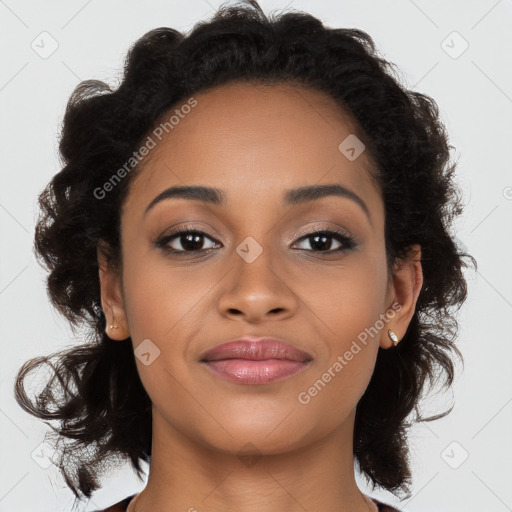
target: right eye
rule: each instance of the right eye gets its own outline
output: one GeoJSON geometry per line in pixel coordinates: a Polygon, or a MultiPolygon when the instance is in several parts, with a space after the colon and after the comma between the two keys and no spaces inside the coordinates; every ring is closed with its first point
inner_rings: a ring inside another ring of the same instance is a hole
{"type": "Polygon", "coordinates": [[[214,246],[217,241],[207,233],[201,230],[186,228],[180,228],[162,237],[156,241],[155,245],[167,252],[178,255],[183,255],[187,253],[192,254],[207,251],[215,247],[202,248],[206,237],[214,242],[214,246]]]}

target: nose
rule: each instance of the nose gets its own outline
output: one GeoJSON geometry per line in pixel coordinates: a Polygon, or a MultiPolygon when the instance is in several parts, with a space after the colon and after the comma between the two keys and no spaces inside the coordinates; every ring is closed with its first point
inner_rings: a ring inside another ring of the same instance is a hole
{"type": "Polygon", "coordinates": [[[219,314],[232,319],[239,319],[251,323],[259,323],[269,319],[285,319],[295,314],[298,307],[298,299],[292,285],[292,276],[286,270],[284,263],[278,263],[275,258],[270,260],[270,251],[264,251],[253,261],[242,258],[235,253],[233,267],[226,277],[225,284],[220,293],[218,301],[219,314]]]}

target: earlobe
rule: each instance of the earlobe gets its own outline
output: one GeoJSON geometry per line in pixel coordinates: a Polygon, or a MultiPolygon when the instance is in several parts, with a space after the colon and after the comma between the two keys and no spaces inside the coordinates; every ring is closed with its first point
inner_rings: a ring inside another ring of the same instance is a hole
{"type": "Polygon", "coordinates": [[[390,288],[390,304],[397,303],[401,305],[401,307],[389,322],[381,337],[380,346],[387,349],[393,346],[397,346],[399,342],[404,336],[415,311],[417,302],[421,288],[423,284],[423,277],[421,261],[421,247],[416,243],[410,250],[407,257],[401,260],[395,265],[390,288]]]}
{"type": "Polygon", "coordinates": [[[121,274],[109,264],[107,256],[107,248],[104,243],[100,242],[97,248],[97,252],[101,298],[101,305],[106,318],[105,332],[112,340],[123,340],[129,337],[130,335],[127,323],[121,287],[121,274]]]}

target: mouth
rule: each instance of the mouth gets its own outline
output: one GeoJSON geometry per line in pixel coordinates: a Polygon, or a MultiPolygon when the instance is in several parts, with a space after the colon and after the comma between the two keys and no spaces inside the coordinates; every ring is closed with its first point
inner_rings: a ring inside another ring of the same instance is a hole
{"type": "Polygon", "coordinates": [[[258,361],[242,359],[225,359],[227,360],[206,361],[205,364],[210,369],[218,376],[227,380],[241,384],[252,385],[259,385],[268,384],[285,378],[304,370],[309,364],[309,362],[300,362],[296,361],[271,359],[258,361]]]}
{"type": "Polygon", "coordinates": [[[307,352],[275,338],[261,338],[248,337],[241,339],[233,340],[216,346],[202,354],[200,362],[205,364],[215,375],[229,381],[241,384],[257,385],[268,384],[285,378],[304,370],[313,360],[312,356],[307,352]]]}

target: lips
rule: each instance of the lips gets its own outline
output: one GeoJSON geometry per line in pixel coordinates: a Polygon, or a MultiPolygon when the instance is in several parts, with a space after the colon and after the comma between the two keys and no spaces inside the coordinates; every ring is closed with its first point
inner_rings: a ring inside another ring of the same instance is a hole
{"type": "Polygon", "coordinates": [[[212,374],[225,380],[244,385],[260,385],[269,384],[297,373],[308,367],[313,358],[309,353],[275,338],[266,338],[246,337],[242,339],[230,341],[216,346],[203,353],[200,360],[212,374]]]}
{"type": "Polygon", "coordinates": [[[275,338],[266,337],[262,338],[250,337],[246,337],[239,339],[230,341],[216,346],[203,353],[200,359],[202,361],[215,361],[229,359],[243,359],[256,361],[260,361],[272,359],[305,362],[312,360],[312,356],[307,352],[275,338]]]}

